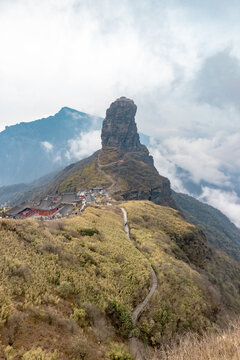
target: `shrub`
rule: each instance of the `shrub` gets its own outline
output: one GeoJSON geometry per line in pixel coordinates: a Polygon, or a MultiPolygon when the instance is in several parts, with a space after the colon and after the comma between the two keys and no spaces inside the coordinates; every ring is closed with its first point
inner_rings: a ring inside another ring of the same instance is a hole
{"type": "Polygon", "coordinates": [[[68,350],[68,354],[70,355],[70,359],[73,360],[85,360],[96,359],[94,350],[92,349],[93,348],[81,339],[77,339],[71,344],[68,350]]]}
{"type": "Polygon", "coordinates": [[[119,267],[117,267],[113,269],[113,272],[115,276],[120,276],[122,272],[122,269],[119,267]]]}
{"type": "Polygon", "coordinates": [[[84,309],[78,308],[74,308],[73,311],[73,315],[72,313],[71,318],[75,320],[80,326],[83,326],[85,324],[86,316],[86,311],[84,309]]]}
{"type": "Polygon", "coordinates": [[[127,338],[134,327],[133,321],[130,313],[126,306],[119,302],[115,301],[110,301],[106,309],[106,314],[110,319],[112,324],[120,335],[125,338],[127,338]]]}
{"type": "Polygon", "coordinates": [[[0,326],[4,325],[7,320],[9,317],[13,312],[13,306],[10,300],[5,293],[2,287],[0,287],[0,326]]]}
{"type": "Polygon", "coordinates": [[[41,310],[41,308],[32,306],[31,305],[28,309],[28,310],[31,316],[36,320],[44,322],[52,326],[57,327],[64,330],[66,332],[75,333],[77,329],[77,326],[75,322],[71,319],[67,319],[63,317],[52,309],[53,308],[50,308],[45,311],[41,310]]]}
{"type": "Polygon", "coordinates": [[[116,262],[121,263],[125,260],[125,256],[123,254],[119,254],[117,255],[116,256],[116,262]]]}
{"type": "Polygon", "coordinates": [[[12,265],[10,269],[11,275],[12,276],[17,276],[24,279],[26,281],[30,279],[31,277],[29,266],[26,264],[18,263],[16,263],[12,265]]]}
{"type": "Polygon", "coordinates": [[[55,254],[60,254],[61,250],[59,246],[51,242],[46,242],[42,244],[41,249],[43,251],[55,254]]]}
{"type": "Polygon", "coordinates": [[[72,236],[67,233],[63,233],[63,235],[65,239],[65,241],[70,241],[68,242],[72,241],[72,236]]]}
{"type": "Polygon", "coordinates": [[[97,246],[93,245],[91,245],[90,247],[89,245],[89,250],[91,250],[93,252],[97,252],[98,250],[97,246]]]}
{"type": "Polygon", "coordinates": [[[125,352],[124,349],[123,345],[115,343],[111,343],[110,346],[110,352],[106,355],[112,360],[132,360],[132,359],[131,355],[125,352]]]}
{"type": "Polygon", "coordinates": [[[142,251],[147,253],[150,254],[152,253],[154,249],[153,248],[152,246],[145,244],[144,243],[141,247],[141,249],[142,251]]]}
{"type": "Polygon", "coordinates": [[[90,237],[94,235],[95,234],[99,234],[99,231],[97,229],[93,228],[82,228],[84,229],[80,229],[79,232],[82,236],[90,236],[90,237]]]}
{"type": "Polygon", "coordinates": [[[92,265],[93,265],[97,266],[97,262],[95,260],[91,255],[87,253],[83,253],[82,256],[81,260],[81,264],[84,265],[88,263],[92,265]]]}
{"type": "Polygon", "coordinates": [[[5,359],[8,360],[14,360],[16,357],[17,353],[15,349],[12,348],[14,347],[7,345],[9,346],[7,346],[3,349],[4,351],[5,359]]]}
{"type": "Polygon", "coordinates": [[[69,297],[70,295],[74,294],[74,288],[72,284],[73,283],[71,283],[67,281],[62,281],[58,287],[57,289],[58,293],[61,297],[65,299],[69,297]]]}
{"type": "Polygon", "coordinates": [[[7,340],[9,344],[13,344],[18,334],[22,324],[24,316],[21,312],[16,312],[14,313],[8,317],[7,324],[5,325],[6,331],[7,340]]]}
{"type": "Polygon", "coordinates": [[[51,353],[43,351],[39,346],[38,348],[34,349],[32,349],[28,351],[23,355],[22,360],[57,360],[57,352],[51,353]]]}
{"type": "Polygon", "coordinates": [[[42,298],[42,303],[47,305],[49,304],[53,305],[57,305],[59,303],[60,299],[60,298],[54,295],[50,294],[48,294],[46,293],[42,298]]]}
{"type": "Polygon", "coordinates": [[[85,305],[86,316],[88,320],[88,321],[91,325],[95,325],[103,316],[103,315],[100,311],[98,307],[94,304],[93,304],[90,303],[85,305]]]}
{"type": "Polygon", "coordinates": [[[133,216],[132,218],[132,222],[135,224],[142,224],[142,218],[138,216],[133,216]]]}

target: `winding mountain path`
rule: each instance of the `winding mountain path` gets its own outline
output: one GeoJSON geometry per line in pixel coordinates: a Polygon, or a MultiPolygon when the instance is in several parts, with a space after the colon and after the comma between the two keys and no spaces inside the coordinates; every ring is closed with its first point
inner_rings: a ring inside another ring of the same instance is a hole
{"type": "Polygon", "coordinates": [[[101,165],[99,162],[99,157],[101,153],[101,151],[98,155],[97,160],[98,171],[109,180],[111,184],[111,185],[106,189],[110,192],[115,185],[115,183],[114,179],[103,170],[103,167],[108,166],[112,164],[118,163],[116,162],[105,165],[101,165]]]}
{"type": "MultiPolygon", "coordinates": [[[[157,288],[158,284],[157,276],[153,268],[151,266],[152,270],[152,284],[149,292],[145,299],[139,304],[137,306],[133,311],[132,313],[132,317],[134,325],[136,325],[141,314],[144,310],[155,292],[157,288]]],[[[130,349],[131,353],[135,358],[137,360],[147,360],[146,355],[145,357],[145,352],[140,341],[135,337],[130,334],[129,340],[130,344],[130,349]]],[[[132,241],[131,237],[130,236],[130,232],[128,223],[127,212],[125,208],[121,207],[122,213],[123,213],[124,225],[124,230],[129,240],[132,241]]]]}
{"type": "MultiPolygon", "coordinates": [[[[140,316],[148,304],[150,300],[155,292],[157,288],[158,284],[157,276],[153,268],[151,266],[152,272],[152,284],[148,294],[144,300],[134,309],[132,313],[132,317],[134,325],[137,325],[138,320],[140,316]]],[[[148,360],[145,354],[145,349],[144,351],[143,345],[140,340],[131,333],[129,339],[130,351],[133,357],[137,360],[148,360]]],[[[100,165],[99,160],[100,153],[98,156],[97,161],[98,171],[103,175],[110,181],[111,185],[106,190],[111,191],[116,184],[114,179],[103,170],[104,167],[118,163],[119,161],[114,162],[104,165],[100,165]]],[[[121,210],[123,214],[124,226],[124,230],[129,240],[133,241],[130,236],[130,232],[128,222],[127,212],[125,208],[121,207],[121,210]]]]}

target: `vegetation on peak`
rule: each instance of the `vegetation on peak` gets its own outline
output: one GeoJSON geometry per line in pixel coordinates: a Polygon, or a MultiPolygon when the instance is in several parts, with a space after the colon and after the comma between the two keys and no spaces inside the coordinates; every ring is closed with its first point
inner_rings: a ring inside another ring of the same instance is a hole
{"type": "Polygon", "coordinates": [[[61,193],[70,191],[79,191],[79,190],[84,188],[89,189],[96,187],[107,187],[111,185],[107,179],[101,174],[98,171],[97,159],[95,158],[92,162],[85,167],[78,171],[77,171],[70,175],[64,180],[56,187],[56,191],[60,192],[61,193]]]}
{"type": "Polygon", "coordinates": [[[177,193],[173,191],[172,195],[178,207],[184,216],[186,220],[194,224],[204,231],[208,241],[216,248],[223,251],[236,260],[240,262],[240,231],[225,215],[215,208],[205,203],[203,203],[192,197],[188,195],[184,194],[177,193]]]}

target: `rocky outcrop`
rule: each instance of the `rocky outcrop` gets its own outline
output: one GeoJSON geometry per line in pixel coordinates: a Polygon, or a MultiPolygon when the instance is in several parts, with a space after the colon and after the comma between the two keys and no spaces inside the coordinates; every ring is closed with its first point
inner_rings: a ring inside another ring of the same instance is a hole
{"type": "Polygon", "coordinates": [[[154,166],[153,159],[146,146],[141,145],[135,119],[137,108],[133,100],[122,97],[111,104],[110,108],[106,111],[106,117],[103,123],[101,138],[102,138],[102,151],[100,155],[100,160],[104,167],[105,171],[115,179],[116,186],[113,189],[113,194],[117,199],[132,200],[150,200],[158,204],[173,206],[176,207],[171,195],[170,183],[168,179],[160,175],[154,166]]]}
{"type": "Polygon", "coordinates": [[[124,97],[121,97],[111,104],[110,108],[106,111],[106,117],[103,123],[102,134],[102,146],[104,150],[107,147],[118,147],[125,151],[141,151],[142,147],[137,130],[137,127],[135,121],[135,116],[137,108],[133,101],[124,97]]]}
{"type": "Polygon", "coordinates": [[[121,97],[111,104],[110,108],[106,112],[106,117],[103,123],[101,138],[102,138],[102,149],[106,152],[118,151],[118,153],[127,153],[125,152],[135,153],[135,157],[138,157],[140,160],[153,165],[153,158],[149,154],[147,147],[141,144],[135,120],[136,110],[137,112],[137,107],[132,100],[125,97],[121,97]]]}

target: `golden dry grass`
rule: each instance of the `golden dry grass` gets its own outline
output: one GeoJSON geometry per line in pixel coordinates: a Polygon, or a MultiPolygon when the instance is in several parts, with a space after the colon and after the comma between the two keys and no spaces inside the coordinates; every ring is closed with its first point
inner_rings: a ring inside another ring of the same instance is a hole
{"type": "Polygon", "coordinates": [[[213,360],[240,360],[240,321],[234,321],[228,329],[217,334],[206,334],[202,337],[200,337],[195,334],[190,334],[186,336],[179,339],[179,343],[172,346],[165,350],[159,351],[152,355],[152,360],[213,360]]]}
{"type": "Polygon", "coordinates": [[[92,163],[86,166],[82,169],[78,171],[71,175],[58,186],[58,191],[61,192],[74,191],[78,191],[83,188],[87,188],[90,189],[94,187],[101,186],[106,187],[110,185],[109,181],[98,171],[97,162],[96,158],[92,163]]]}
{"type": "MultiPolygon", "coordinates": [[[[191,261],[205,267],[205,256],[208,252],[201,232],[194,226],[186,222],[175,209],[159,206],[147,201],[134,201],[121,204],[127,209],[131,235],[136,242],[129,242],[123,228],[123,217],[119,208],[112,206],[89,206],[82,215],[61,221],[38,222],[31,220],[20,221],[8,220],[0,220],[0,359],[3,358],[3,347],[10,346],[6,351],[27,357],[36,352],[45,354],[43,359],[53,359],[56,350],[58,360],[75,359],[83,359],[72,354],[79,354],[80,350],[87,354],[84,359],[88,360],[106,359],[110,348],[110,343],[121,340],[108,321],[104,313],[109,300],[121,303],[128,312],[147,295],[151,277],[151,263],[157,272],[159,285],[150,305],[143,314],[136,333],[149,344],[157,346],[168,343],[177,334],[184,334],[188,331],[204,333],[209,327],[212,331],[221,298],[217,287],[208,289],[209,283],[206,270],[197,268],[191,261]],[[186,249],[184,242],[190,240],[186,249]]],[[[238,324],[222,334],[205,336],[201,339],[195,334],[180,339],[180,346],[175,345],[170,349],[153,353],[152,359],[174,360],[201,359],[225,360],[238,358],[238,337],[240,329],[238,324]],[[211,357],[203,357],[205,347],[211,357]]],[[[222,261],[215,263],[210,258],[205,269],[214,269],[215,279],[219,279],[220,270],[224,277],[227,295],[229,286],[236,292],[232,283],[228,281],[228,271],[233,278],[233,267],[226,268],[222,261]]],[[[126,341],[123,352],[127,352],[126,341]]],[[[7,360],[15,359],[8,356],[7,360]]]]}
{"type": "Polygon", "coordinates": [[[127,209],[131,235],[135,240],[137,247],[152,264],[157,273],[159,286],[151,301],[151,304],[141,317],[139,328],[143,339],[152,345],[157,346],[167,342],[176,335],[190,331],[202,333],[208,329],[215,328],[215,322],[222,321],[222,311],[225,305],[222,301],[237,306],[239,302],[238,286],[239,280],[233,264],[227,258],[211,252],[201,231],[196,227],[186,222],[175,209],[157,205],[147,201],[130,201],[122,204],[127,209]]]}
{"type": "MultiPolygon", "coordinates": [[[[80,339],[82,343],[90,354],[92,348],[98,359],[103,359],[109,347],[109,341],[114,341],[114,329],[108,334],[108,325],[104,319],[104,311],[109,301],[118,301],[130,311],[138,300],[147,293],[151,275],[150,264],[128,239],[123,229],[123,221],[121,211],[115,211],[110,208],[103,208],[88,207],[82,215],[62,221],[51,221],[43,223],[32,220],[17,221],[13,220],[0,220],[0,343],[3,347],[13,343],[11,351],[25,352],[38,347],[51,352],[58,351],[58,359],[71,359],[67,352],[76,339],[80,339]],[[82,314],[89,313],[89,306],[93,308],[98,328],[89,325],[82,314]],[[101,339],[101,345],[97,344],[101,339]]],[[[2,354],[0,345],[0,359],[2,354]]]]}

